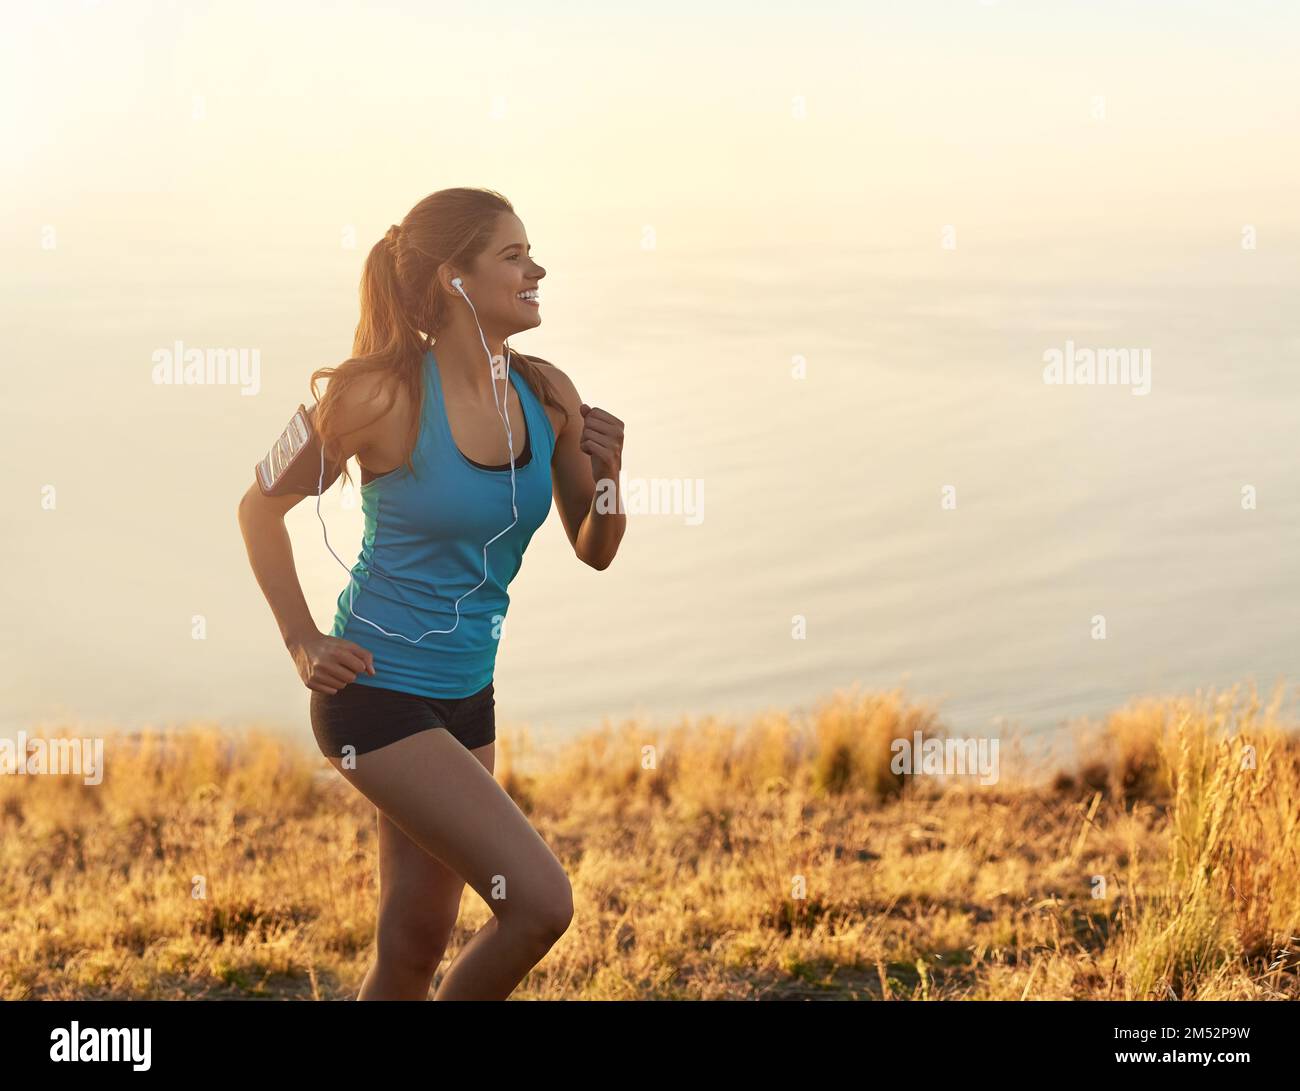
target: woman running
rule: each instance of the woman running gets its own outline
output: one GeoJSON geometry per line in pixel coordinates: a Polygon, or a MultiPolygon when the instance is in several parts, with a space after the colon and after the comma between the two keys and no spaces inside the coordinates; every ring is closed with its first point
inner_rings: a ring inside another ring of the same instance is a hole
{"type": "Polygon", "coordinates": [[[351,360],[311,375],[314,406],[296,415],[239,504],[239,520],[252,567],[310,697],[311,726],[323,755],[377,808],[380,878],[376,955],[357,999],[425,999],[454,927],[465,882],[485,900],[494,915],[463,947],[441,981],[433,999],[504,999],[553,945],[573,917],[571,885],[558,860],[494,777],[494,666],[513,580],[529,540],[550,512],[553,488],[562,522],[579,560],[603,571],[616,554],[627,523],[617,496],[623,440],[622,421],[582,402],[570,378],[544,360],[512,352],[506,338],[540,324],[538,286],[546,271],[532,257],[524,226],[504,197],[490,190],[453,187],[424,198],[369,252],[351,360]],[[306,495],[319,496],[356,455],[362,472],[363,541],[327,636],[316,628],[298,581],[284,515],[306,495]],[[320,378],[331,379],[322,399],[315,392],[320,378]]]}

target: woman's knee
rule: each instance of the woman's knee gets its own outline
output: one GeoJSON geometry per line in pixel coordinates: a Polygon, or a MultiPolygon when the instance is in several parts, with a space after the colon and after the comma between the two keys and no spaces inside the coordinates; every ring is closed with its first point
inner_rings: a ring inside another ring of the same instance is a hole
{"type": "Polygon", "coordinates": [[[507,898],[497,915],[505,924],[524,930],[539,943],[549,947],[566,931],[571,922],[574,912],[571,884],[561,870],[558,878],[530,890],[525,898],[513,904],[507,898]]]}
{"type": "Polygon", "coordinates": [[[568,928],[574,915],[574,909],[571,885],[566,881],[563,888],[548,899],[543,916],[543,924],[552,942],[560,938],[568,928]]]}
{"type": "Polygon", "coordinates": [[[455,925],[456,914],[441,906],[431,905],[420,911],[405,907],[381,909],[377,933],[377,956],[385,965],[431,975],[437,968],[445,952],[455,925]]]}

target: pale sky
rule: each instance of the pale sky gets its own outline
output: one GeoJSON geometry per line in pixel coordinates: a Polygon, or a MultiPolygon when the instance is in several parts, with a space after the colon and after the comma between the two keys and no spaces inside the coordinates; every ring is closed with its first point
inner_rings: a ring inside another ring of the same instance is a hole
{"type": "Polygon", "coordinates": [[[5,6],[0,52],[8,238],[30,234],[33,221],[75,227],[104,215],[133,232],[169,234],[198,217],[217,242],[265,247],[289,236],[336,229],[344,208],[367,240],[386,229],[376,212],[409,208],[424,192],[450,184],[493,184],[557,235],[624,225],[710,242],[778,240],[793,227],[829,241],[887,242],[949,222],[979,233],[1051,233],[1063,215],[1107,226],[1203,223],[1209,201],[1234,221],[1268,223],[1282,214],[1300,183],[1295,151],[1300,85],[1294,76],[1300,11],[1278,3],[861,3],[667,3],[645,17],[630,8],[589,3],[497,3],[486,9],[422,3],[47,3],[5,6]]]}
{"type": "MultiPolygon", "coordinates": [[[[304,697],[242,551],[233,506],[318,368],[348,357],[365,252],[424,195],[449,186],[489,186],[512,200],[545,267],[543,325],[518,344],[566,369],[584,398],[627,421],[629,474],[708,479],[706,524],[641,519],[606,574],[579,565],[552,514],[512,591],[513,644],[500,657],[503,716],[584,724],[597,714],[803,700],[850,676],[884,686],[908,670],[979,717],[990,711],[1109,708],[1120,695],[1293,661],[1292,542],[1295,389],[1300,13],[1294,4],[1246,2],[663,3],[646,7],[561,3],[26,3],[0,13],[0,307],[9,383],[0,411],[7,474],[0,523],[12,580],[0,646],[14,683],[0,716],[272,716],[302,733],[304,697]],[[1039,380],[1043,348],[1094,337],[1155,349],[1155,394],[1118,403],[1082,390],[1054,399],[1039,380]],[[260,350],[261,391],[153,386],[151,353],[174,342],[260,350]],[[978,543],[923,521],[939,482],[977,479],[1012,523],[968,507],[978,543]],[[1105,664],[1046,653],[1103,603],[1155,621],[1121,625],[1105,664]],[[1007,614],[999,587],[1046,558],[1059,563],[1007,614]],[[1237,489],[1255,481],[1265,499],[1255,523],[1238,524],[1237,489]],[[815,640],[792,646],[788,618],[804,611],[815,640]],[[791,384],[793,356],[810,361],[810,382],[791,384]],[[58,511],[38,506],[45,485],[58,485],[58,511]],[[190,638],[194,614],[210,619],[206,641],[190,638]],[[608,637],[591,614],[619,619],[608,637]]],[[[289,515],[299,574],[318,623],[328,625],[342,576],[306,503],[289,515]]],[[[324,502],[334,548],[355,555],[360,520],[333,494],[324,502]]]]}

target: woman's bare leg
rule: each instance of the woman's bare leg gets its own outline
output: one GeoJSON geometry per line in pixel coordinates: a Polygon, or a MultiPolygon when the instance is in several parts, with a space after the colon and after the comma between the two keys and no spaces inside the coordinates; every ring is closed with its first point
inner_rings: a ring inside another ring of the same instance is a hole
{"type": "Polygon", "coordinates": [[[356,769],[343,769],[335,758],[333,765],[414,843],[456,873],[482,897],[494,914],[462,950],[441,981],[434,999],[505,999],[568,927],[573,913],[571,886],[559,862],[494,776],[443,728],[427,730],[356,757],[356,769]]]}
{"type": "MultiPolygon", "coordinates": [[[[360,988],[357,1000],[426,1000],[434,974],[444,955],[460,909],[465,880],[410,839],[387,815],[375,808],[379,847],[380,894],[376,942],[376,957],[360,988]]],[[[495,742],[469,751],[490,774],[494,769],[495,742]]]]}

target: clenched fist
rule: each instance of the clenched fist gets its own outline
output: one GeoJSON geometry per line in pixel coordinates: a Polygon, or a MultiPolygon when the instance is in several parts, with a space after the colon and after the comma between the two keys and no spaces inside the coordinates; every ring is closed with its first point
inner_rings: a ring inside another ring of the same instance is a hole
{"type": "Polygon", "coordinates": [[[580,448],[590,456],[594,481],[605,479],[617,480],[620,471],[623,442],[623,422],[604,410],[581,403],[580,408],[584,418],[584,425],[580,440],[580,448]]]}

